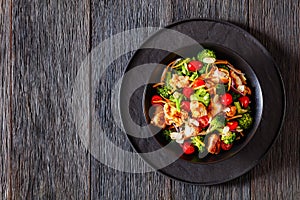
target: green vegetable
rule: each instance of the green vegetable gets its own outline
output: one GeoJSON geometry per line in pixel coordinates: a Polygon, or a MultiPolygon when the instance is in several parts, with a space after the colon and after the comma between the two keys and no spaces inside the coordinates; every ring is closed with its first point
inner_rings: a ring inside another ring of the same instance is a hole
{"type": "Polygon", "coordinates": [[[212,63],[216,60],[216,56],[214,52],[210,50],[206,49],[202,50],[199,54],[198,52],[197,59],[200,61],[206,63],[212,63]]]}
{"type": "Polygon", "coordinates": [[[238,101],[237,101],[233,103],[235,104],[233,105],[235,105],[237,109],[237,113],[239,114],[243,114],[249,111],[247,109],[243,109],[238,101]]]}
{"type": "Polygon", "coordinates": [[[170,95],[169,98],[170,101],[175,102],[176,100],[173,95],[170,95]]]}
{"type": "Polygon", "coordinates": [[[188,58],[185,58],[187,59],[182,59],[178,61],[174,67],[175,68],[177,68],[181,66],[185,63],[186,64],[192,59],[188,58]]]}
{"type": "Polygon", "coordinates": [[[234,102],[237,101],[238,101],[238,99],[242,96],[240,94],[236,93],[231,90],[229,92],[232,96],[234,102]]]}
{"type": "Polygon", "coordinates": [[[158,94],[165,98],[168,98],[166,99],[170,98],[170,93],[168,92],[171,92],[169,88],[166,86],[161,87],[157,88],[157,90],[158,94]]]}
{"type": "Polygon", "coordinates": [[[203,63],[203,66],[199,71],[200,74],[204,74],[206,71],[207,67],[211,66],[209,64],[203,63]]]}
{"type": "Polygon", "coordinates": [[[195,136],[197,137],[192,137],[191,139],[191,143],[199,149],[197,150],[201,153],[205,151],[205,145],[203,141],[204,141],[204,137],[202,136],[195,136]]]}
{"type": "Polygon", "coordinates": [[[222,115],[218,115],[216,116],[211,120],[210,125],[208,129],[208,132],[212,132],[216,130],[220,132],[222,132],[223,129],[225,125],[225,117],[222,115]]]}
{"type": "Polygon", "coordinates": [[[187,63],[192,59],[188,58],[185,58],[187,59],[182,59],[179,61],[178,62],[174,67],[177,71],[178,74],[181,75],[190,75],[190,73],[188,69],[187,68],[187,63]]]}
{"type": "Polygon", "coordinates": [[[191,81],[192,81],[196,80],[199,76],[197,72],[193,72],[189,79],[191,81]]]}
{"type": "Polygon", "coordinates": [[[190,74],[190,72],[187,67],[187,63],[183,63],[182,68],[181,67],[182,74],[189,76],[190,74]]]}
{"type": "Polygon", "coordinates": [[[205,106],[208,106],[210,102],[210,96],[208,92],[203,88],[201,88],[197,90],[196,89],[195,93],[190,96],[190,99],[193,101],[198,101],[202,102],[205,106]]]}
{"type": "Polygon", "coordinates": [[[222,68],[228,71],[230,71],[229,67],[226,65],[218,65],[219,68],[222,68]]]}
{"type": "Polygon", "coordinates": [[[180,103],[181,105],[182,98],[178,99],[175,99],[176,107],[179,112],[181,108],[180,107],[180,103]]]}
{"type": "Polygon", "coordinates": [[[170,96],[170,100],[174,102],[175,102],[177,110],[180,111],[181,107],[180,109],[181,100],[182,101],[184,97],[184,95],[178,92],[175,92],[174,94],[170,96]],[[176,93],[176,97],[175,95],[176,93]],[[172,97],[174,98],[171,98],[172,97]]]}
{"type": "Polygon", "coordinates": [[[171,139],[170,135],[172,131],[170,130],[163,130],[163,133],[167,141],[168,140],[169,141],[170,139],[171,141],[171,139]]]}
{"type": "Polygon", "coordinates": [[[200,96],[204,96],[208,93],[203,87],[198,89],[197,89],[195,93],[200,96]]]}
{"type": "Polygon", "coordinates": [[[225,144],[229,144],[233,143],[236,137],[236,134],[232,132],[229,131],[226,135],[223,135],[222,134],[221,139],[225,144]]]}
{"type": "Polygon", "coordinates": [[[167,72],[166,75],[165,80],[165,84],[167,88],[171,88],[170,83],[171,77],[171,75],[172,77],[171,72],[167,72]]]}
{"type": "Polygon", "coordinates": [[[248,113],[244,113],[242,117],[238,119],[239,126],[243,129],[249,129],[251,126],[253,122],[253,117],[248,113]]]}
{"type": "Polygon", "coordinates": [[[217,84],[216,87],[216,93],[219,94],[224,94],[226,91],[227,86],[224,84],[217,84]]]}

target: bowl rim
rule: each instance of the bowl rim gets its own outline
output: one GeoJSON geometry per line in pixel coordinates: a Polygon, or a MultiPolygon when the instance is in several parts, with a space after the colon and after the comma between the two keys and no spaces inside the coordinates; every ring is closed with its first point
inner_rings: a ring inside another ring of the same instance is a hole
{"type": "MultiPolygon", "coordinates": [[[[160,169],[155,171],[159,172],[158,173],[168,177],[174,180],[190,184],[197,185],[214,185],[230,181],[240,176],[241,176],[249,171],[261,161],[267,154],[272,146],[279,136],[283,126],[285,120],[286,114],[286,93],[284,83],[278,66],[275,61],[270,54],[262,44],[253,36],[248,32],[240,27],[236,25],[226,21],[216,19],[202,18],[191,18],[177,21],[164,27],[167,28],[171,28],[184,23],[196,21],[205,22],[219,23],[220,24],[225,25],[233,29],[242,34],[245,34],[247,37],[256,47],[262,51],[262,53],[268,60],[274,69],[276,75],[278,79],[278,84],[280,84],[280,88],[282,93],[281,96],[281,112],[280,123],[278,127],[277,125],[276,133],[269,142],[264,152],[260,154],[258,158],[254,160],[252,160],[251,164],[241,170],[237,173],[232,176],[226,177],[222,179],[205,181],[206,182],[200,181],[202,180],[196,181],[188,181],[174,176],[160,169]]],[[[126,134],[130,144],[133,149],[140,155],[138,150],[136,146],[135,147],[133,139],[135,138],[130,135],[126,134]]],[[[130,69],[130,66],[137,55],[141,48],[135,52],[129,61],[124,74],[130,69]]],[[[154,33],[149,37],[142,43],[141,47],[150,40],[151,40],[159,33],[164,30],[162,29],[154,33]]],[[[121,119],[123,127],[125,128],[124,123],[124,117],[127,117],[120,111],[121,119]]],[[[123,88],[123,80],[120,89],[120,95],[123,88]]],[[[119,104],[122,108],[121,101],[121,97],[120,99],[119,104]]],[[[145,159],[141,156],[143,160],[149,164],[145,159]]]]}

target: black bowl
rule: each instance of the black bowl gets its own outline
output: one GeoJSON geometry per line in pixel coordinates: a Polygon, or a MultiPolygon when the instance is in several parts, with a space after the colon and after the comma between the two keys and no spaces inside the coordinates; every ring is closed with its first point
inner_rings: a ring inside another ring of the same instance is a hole
{"type": "Polygon", "coordinates": [[[217,184],[231,180],[247,172],[259,162],[271,147],[278,135],[283,123],[286,105],[285,92],[281,76],[275,62],[266,49],[252,36],[242,29],[228,22],[204,19],[191,19],[172,24],[154,34],[135,52],[128,65],[125,72],[126,76],[122,81],[120,96],[120,112],[123,126],[132,147],[145,161],[157,171],[176,180],[194,184],[207,185],[217,184]],[[166,143],[158,132],[155,136],[154,127],[145,128],[149,120],[149,97],[156,92],[148,84],[158,82],[164,66],[158,67],[159,63],[166,64],[175,59],[179,55],[185,57],[195,55],[201,48],[200,44],[215,51],[218,58],[227,60],[246,74],[248,81],[254,92],[252,100],[255,121],[253,127],[246,135],[245,139],[233,147],[230,151],[210,156],[201,160],[193,160],[193,157],[185,157],[178,159],[164,167],[159,167],[161,162],[166,158],[181,155],[183,150],[174,148],[166,151],[160,156],[154,156],[148,153],[161,149],[166,143]],[[169,30],[181,33],[193,39],[192,44],[174,37],[169,37],[169,30]],[[165,50],[150,47],[164,45],[171,48],[165,50]],[[142,82],[146,83],[132,94],[132,90],[142,82]],[[133,69],[138,69],[137,75],[128,73],[133,69]],[[137,68],[142,65],[150,65],[143,69],[137,68]],[[150,137],[141,138],[142,132],[150,137]],[[194,47],[195,41],[198,45],[194,47]]]}
{"type": "MultiPolygon", "coordinates": [[[[223,151],[216,155],[209,154],[203,158],[199,159],[197,152],[191,155],[182,154],[180,158],[188,161],[201,163],[204,164],[221,161],[229,158],[239,152],[251,139],[255,133],[260,122],[262,114],[263,108],[263,100],[261,88],[258,80],[254,72],[249,64],[241,57],[233,51],[223,46],[219,45],[206,43],[207,44],[201,44],[201,47],[209,49],[214,51],[218,59],[228,61],[244,73],[247,79],[247,83],[250,87],[252,91],[251,102],[251,109],[254,120],[253,127],[245,132],[245,137],[235,142],[232,148],[228,151],[223,151]]],[[[170,53],[160,63],[153,71],[148,82],[153,84],[148,84],[145,88],[143,96],[143,103],[144,113],[148,124],[150,124],[152,112],[151,111],[151,99],[154,94],[157,94],[156,89],[152,87],[155,82],[159,81],[162,74],[166,66],[171,62],[178,58],[187,57],[191,57],[196,56],[198,52],[203,49],[199,49],[199,45],[195,45],[193,46],[189,46],[170,53]]],[[[155,138],[162,146],[166,146],[169,142],[164,135],[161,129],[158,133],[158,129],[150,125],[149,128],[155,138]]],[[[175,149],[176,153],[179,149],[175,149]]]]}

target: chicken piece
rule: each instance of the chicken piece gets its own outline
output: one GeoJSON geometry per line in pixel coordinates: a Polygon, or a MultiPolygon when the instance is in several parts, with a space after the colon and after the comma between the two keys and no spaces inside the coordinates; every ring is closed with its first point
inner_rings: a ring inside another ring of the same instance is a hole
{"type": "Polygon", "coordinates": [[[205,80],[206,84],[207,82],[211,82],[209,84],[210,86],[212,82],[212,85],[214,85],[218,83],[219,83],[218,70],[219,69],[215,66],[213,66],[209,72],[205,74],[203,74],[199,77],[204,80],[205,80]]]}
{"type": "Polygon", "coordinates": [[[196,118],[197,118],[207,115],[207,110],[205,106],[200,102],[196,101],[191,101],[190,104],[190,109],[193,117],[196,118]]]}
{"type": "Polygon", "coordinates": [[[217,154],[219,153],[221,148],[220,149],[221,142],[220,137],[216,134],[211,134],[213,135],[209,136],[208,141],[208,145],[207,149],[209,153],[213,154],[217,154]]]}
{"type": "Polygon", "coordinates": [[[189,77],[187,76],[180,76],[176,74],[173,74],[171,79],[170,80],[169,85],[170,83],[170,85],[175,91],[177,88],[181,88],[188,87],[190,83],[189,81],[189,77]]]}
{"type": "Polygon", "coordinates": [[[199,122],[197,121],[198,122],[197,126],[193,123],[185,123],[184,129],[183,134],[184,132],[185,139],[189,138],[193,136],[196,136],[199,132],[200,130],[201,132],[201,128],[199,126],[199,122]]]}
{"type": "Polygon", "coordinates": [[[251,94],[251,90],[250,88],[246,86],[246,79],[244,75],[243,74],[237,75],[234,71],[230,71],[230,74],[233,80],[235,85],[235,89],[240,93],[243,95],[249,94],[250,96],[251,94]]]}
{"type": "Polygon", "coordinates": [[[213,79],[212,80],[216,83],[222,82],[223,83],[227,83],[229,80],[229,75],[228,71],[223,69],[218,69],[218,68],[213,72],[212,77],[213,79]]]}
{"type": "Polygon", "coordinates": [[[174,107],[166,103],[164,106],[164,113],[165,121],[167,125],[172,125],[174,122],[175,126],[179,127],[183,124],[184,120],[188,118],[188,114],[185,110],[179,111],[174,107]]]}
{"type": "Polygon", "coordinates": [[[215,116],[221,112],[223,111],[223,107],[220,101],[219,95],[215,95],[212,99],[208,108],[209,109],[210,117],[214,117],[215,116]]]}
{"type": "Polygon", "coordinates": [[[247,94],[251,95],[252,93],[250,88],[246,86],[245,87],[245,94],[247,94]]]}
{"type": "Polygon", "coordinates": [[[184,142],[183,133],[179,132],[174,132],[170,133],[170,135],[171,139],[176,141],[177,143],[182,144],[184,142]]]}
{"type": "Polygon", "coordinates": [[[245,74],[240,74],[240,77],[244,85],[248,84],[247,83],[247,80],[245,76],[243,75],[245,74]]]}
{"type": "Polygon", "coordinates": [[[215,84],[216,85],[213,81],[209,80],[206,80],[205,83],[205,85],[208,89],[215,88],[215,84]]]}
{"type": "Polygon", "coordinates": [[[226,115],[229,117],[231,117],[235,116],[237,108],[235,107],[237,106],[230,106],[228,109],[228,111],[226,111],[226,115]]]}
{"type": "Polygon", "coordinates": [[[244,94],[245,90],[245,86],[244,85],[240,85],[236,88],[240,93],[244,94]]]}
{"type": "Polygon", "coordinates": [[[240,77],[232,70],[230,70],[230,75],[232,78],[236,86],[234,87],[239,88],[237,87],[243,85],[243,83],[240,77]]]}
{"type": "Polygon", "coordinates": [[[154,114],[154,118],[153,116],[151,123],[152,124],[156,126],[161,128],[165,128],[166,124],[165,121],[165,117],[164,113],[163,106],[156,106],[154,114]]]}
{"type": "Polygon", "coordinates": [[[219,77],[221,82],[224,83],[228,83],[229,82],[229,78],[230,76],[228,71],[224,69],[220,68],[219,67],[220,75],[219,77]]]}
{"type": "Polygon", "coordinates": [[[241,85],[236,88],[239,93],[241,93],[242,96],[243,94],[243,96],[248,94],[251,95],[251,89],[248,87],[244,85],[241,85]]]}

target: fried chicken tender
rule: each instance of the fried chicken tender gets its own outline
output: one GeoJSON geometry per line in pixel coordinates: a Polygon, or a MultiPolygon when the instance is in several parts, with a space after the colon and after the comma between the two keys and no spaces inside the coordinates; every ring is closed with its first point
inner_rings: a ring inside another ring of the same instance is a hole
{"type": "Polygon", "coordinates": [[[197,118],[207,115],[207,110],[205,106],[200,102],[196,101],[191,101],[190,105],[190,109],[192,113],[192,116],[195,118],[197,118]]]}
{"type": "Polygon", "coordinates": [[[209,153],[214,154],[219,154],[219,153],[221,149],[220,144],[221,144],[220,137],[216,134],[211,134],[213,135],[209,136],[208,141],[208,146],[207,148],[209,153]]]}
{"type": "Polygon", "coordinates": [[[174,107],[166,103],[164,106],[164,110],[165,120],[166,124],[169,125],[175,124],[175,126],[180,127],[184,122],[184,120],[188,118],[188,114],[185,110],[179,111],[174,107]]]}
{"type": "Polygon", "coordinates": [[[180,76],[176,74],[173,74],[173,75],[169,83],[171,87],[175,90],[175,89],[180,88],[188,87],[190,83],[189,81],[189,77],[187,76],[180,76]]]}
{"type": "Polygon", "coordinates": [[[161,128],[165,128],[166,124],[165,122],[164,111],[163,106],[156,106],[154,114],[154,118],[153,116],[151,123],[152,124],[156,126],[161,128]]]}

